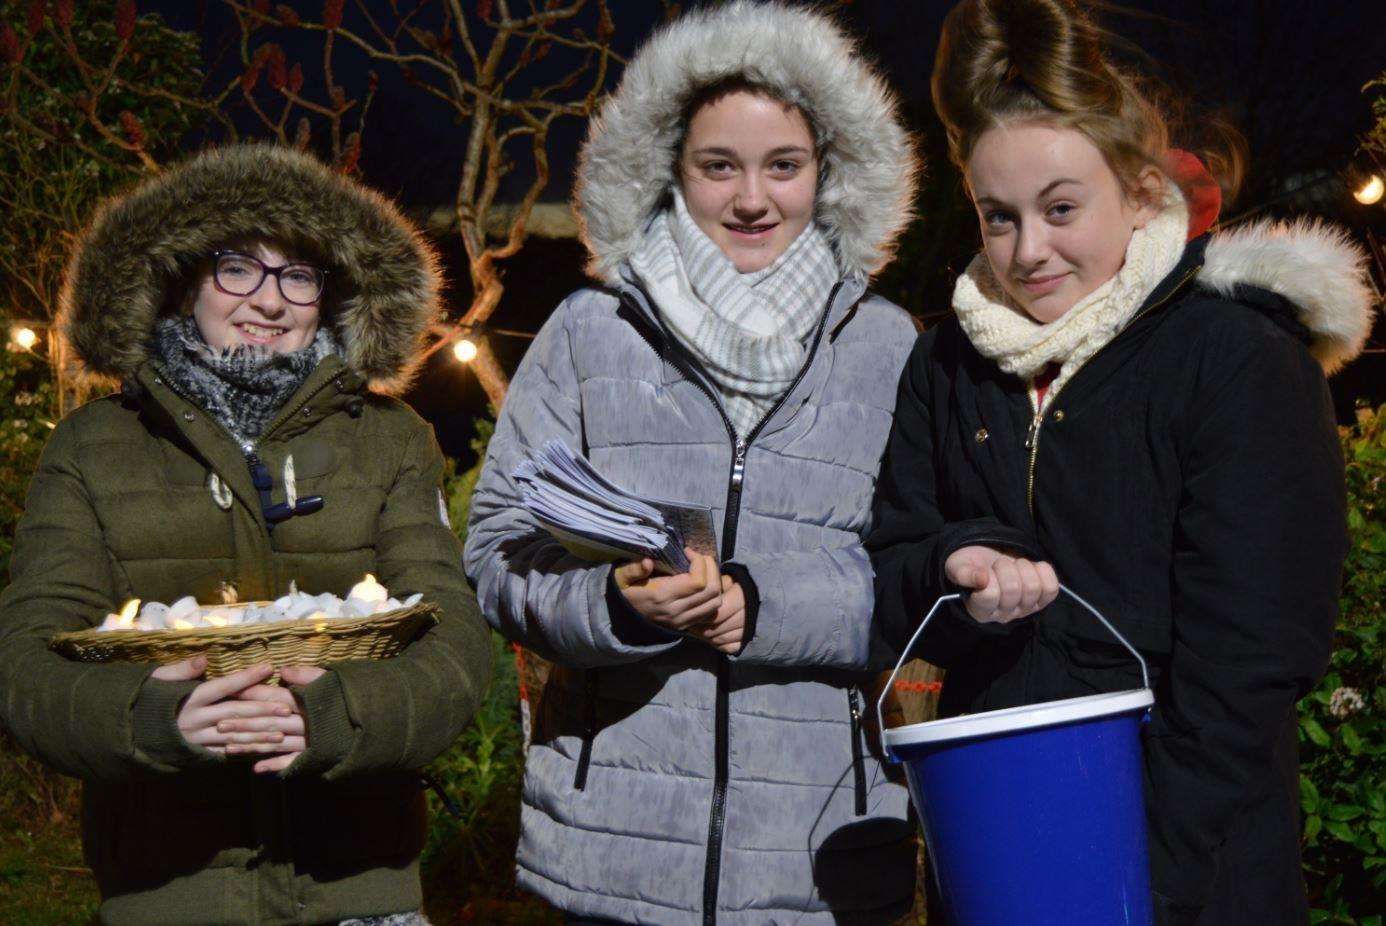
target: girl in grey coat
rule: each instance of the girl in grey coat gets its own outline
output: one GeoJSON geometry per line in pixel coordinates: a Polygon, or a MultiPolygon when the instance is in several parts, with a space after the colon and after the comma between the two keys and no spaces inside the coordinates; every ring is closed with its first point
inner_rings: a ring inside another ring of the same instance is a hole
{"type": "Polygon", "coordinates": [[[472,502],[465,562],[488,619],[501,633],[557,663],[536,710],[524,786],[518,882],[576,918],[668,924],[887,923],[905,911],[913,896],[915,848],[904,789],[887,779],[861,724],[864,685],[881,663],[872,637],[873,571],[862,544],[899,374],[916,334],[906,313],[865,290],[908,217],[917,163],[890,94],[829,18],[778,4],[735,3],[687,16],[655,35],[637,55],[591,130],[580,160],[578,198],[593,273],[604,285],[569,296],[546,323],[515,376],[472,502]],[[525,453],[549,440],[563,440],[613,481],[638,494],[712,507],[721,556],[696,556],[688,576],[654,577],[650,562],[597,566],[566,553],[523,509],[512,473],[525,453]]]}

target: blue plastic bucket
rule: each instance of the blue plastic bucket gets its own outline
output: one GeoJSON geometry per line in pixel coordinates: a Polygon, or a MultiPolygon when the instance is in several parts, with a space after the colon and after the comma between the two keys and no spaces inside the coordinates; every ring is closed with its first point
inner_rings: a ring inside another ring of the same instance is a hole
{"type": "MultiPolygon", "coordinates": [[[[887,730],[881,725],[884,754],[904,765],[913,802],[917,808],[949,926],[1073,926],[1148,926],[1153,922],[1139,729],[1153,702],[1145,660],[1093,607],[1064,587],[1064,591],[1094,614],[1140,662],[1144,688],[943,719],[887,730]]],[[[939,599],[911,639],[877,705],[879,724],[885,697],[923,629],[942,604],[962,596],[952,595],[939,599]]]]}

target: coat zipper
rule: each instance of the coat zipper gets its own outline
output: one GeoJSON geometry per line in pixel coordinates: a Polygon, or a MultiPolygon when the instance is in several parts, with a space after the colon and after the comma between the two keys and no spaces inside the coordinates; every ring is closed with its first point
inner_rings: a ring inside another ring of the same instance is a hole
{"type": "MultiPolygon", "coordinates": [[[[733,461],[729,476],[721,555],[723,562],[730,561],[734,554],[740,504],[744,483],[746,457],[749,446],[801,382],[811,365],[821,341],[832,306],[843,284],[840,280],[831,290],[804,363],[790,385],[744,440],[740,438],[720,402],[701,376],[693,375],[696,360],[680,356],[681,346],[671,342],[671,359],[675,366],[709,398],[722,420],[733,446],[733,461]]],[[[715,746],[715,773],[709,823],[709,831],[704,881],[703,926],[715,926],[720,874],[720,860],[725,818],[725,806],[729,775],[729,704],[730,660],[723,654],[718,654],[714,724],[715,746]]],[[[634,327],[658,354],[664,355],[639,326],[634,327]]],[[[630,306],[639,315],[639,307],[630,306]]]]}
{"type": "MultiPolygon", "coordinates": [[[[1027,505],[1033,522],[1035,516],[1034,491],[1036,467],[1040,434],[1043,420],[1043,402],[1041,402],[1032,419],[1024,445],[1029,451],[1027,479],[1027,505]]],[[[1127,330],[1139,319],[1166,304],[1181,292],[1186,284],[1201,268],[1201,264],[1190,269],[1166,296],[1134,315],[1122,330],[1127,330]]],[[[1077,367],[1068,379],[1070,383],[1078,373],[1110,346],[1110,341],[1077,367]]]]}
{"type": "Polygon", "coordinates": [[[864,816],[867,812],[867,795],[865,770],[862,746],[861,727],[862,715],[858,689],[854,686],[848,689],[852,758],[854,776],[855,812],[857,816],[864,816]]]}

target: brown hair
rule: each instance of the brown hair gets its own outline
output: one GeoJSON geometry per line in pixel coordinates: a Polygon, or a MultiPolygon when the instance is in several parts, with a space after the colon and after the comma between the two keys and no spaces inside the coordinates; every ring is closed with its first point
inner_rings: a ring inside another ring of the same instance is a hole
{"type": "Polygon", "coordinates": [[[690,94],[681,109],[680,128],[681,134],[674,149],[676,161],[681,158],[689,127],[695,115],[705,106],[713,104],[735,93],[744,92],[780,103],[786,110],[798,113],[804,120],[813,139],[815,160],[822,161],[824,140],[816,122],[800,103],[791,100],[771,86],[756,82],[741,74],[735,74],[696,88],[690,94]]]}
{"type": "MultiPolygon", "coordinates": [[[[1107,59],[1106,48],[1117,40],[1099,27],[1073,0],[964,0],[949,12],[944,24],[931,81],[933,102],[946,131],[952,160],[963,170],[981,133],[1003,122],[1037,120],[1079,131],[1097,147],[1122,183],[1132,189],[1140,172],[1151,165],[1167,173],[1171,115],[1160,87],[1123,71],[1107,59]]],[[[1213,117],[1200,120],[1212,140],[1197,151],[1230,200],[1241,180],[1243,143],[1236,131],[1213,117]]]]}

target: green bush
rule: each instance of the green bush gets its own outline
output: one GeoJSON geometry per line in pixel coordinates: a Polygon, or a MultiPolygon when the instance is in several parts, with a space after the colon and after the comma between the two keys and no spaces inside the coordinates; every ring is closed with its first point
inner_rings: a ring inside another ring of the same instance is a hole
{"type": "MultiPolygon", "coordinates": [[[[24,496],[48,435],[55,422],[55,392],[48,363],[41,357],[10,342],[0,349],[0,589],[7,581],[14,534],[23,510],[24,496]]],[[[8,337],[8,331],[0,331],[0,337],[8,337]]]]}
{"type": "Polygon", "coordinates": [[[1359,409],[1356,425],[1342,429],[1347,481],[1350,549],[1345,567],[1340,619],[1330,670],[1317,688],[1300,703],[1299,739],[1301,751],[1304,867],[1309,886],[1313,923],[1382,926],[1382,897],[1386,895],[1386,579],[1386,405],[1376,410],[1359,409]]]}
{"type": "MultiPolygon", "coordinates": [[[[514,857],[518,837],[520,798],[524,761],[519,707],[518,678],[514,650],[500,635],[492,634],[494,673],[485,701],[465,734],[426,770],[447,799],[430,792],[430,835],[422,861],[426,910],[435,922],[481,922],[503,926],[526,926],[561,922],[557,913],[541,901],[518,890],[514,878],[514,857]]],[[[495,424],[488,419],[476,419],[477,435],[470,444],[478,459],[472,467],[460,473],[448,472],[444,485],[450,522],[464,541],[471,498],[495,424]]]]}

